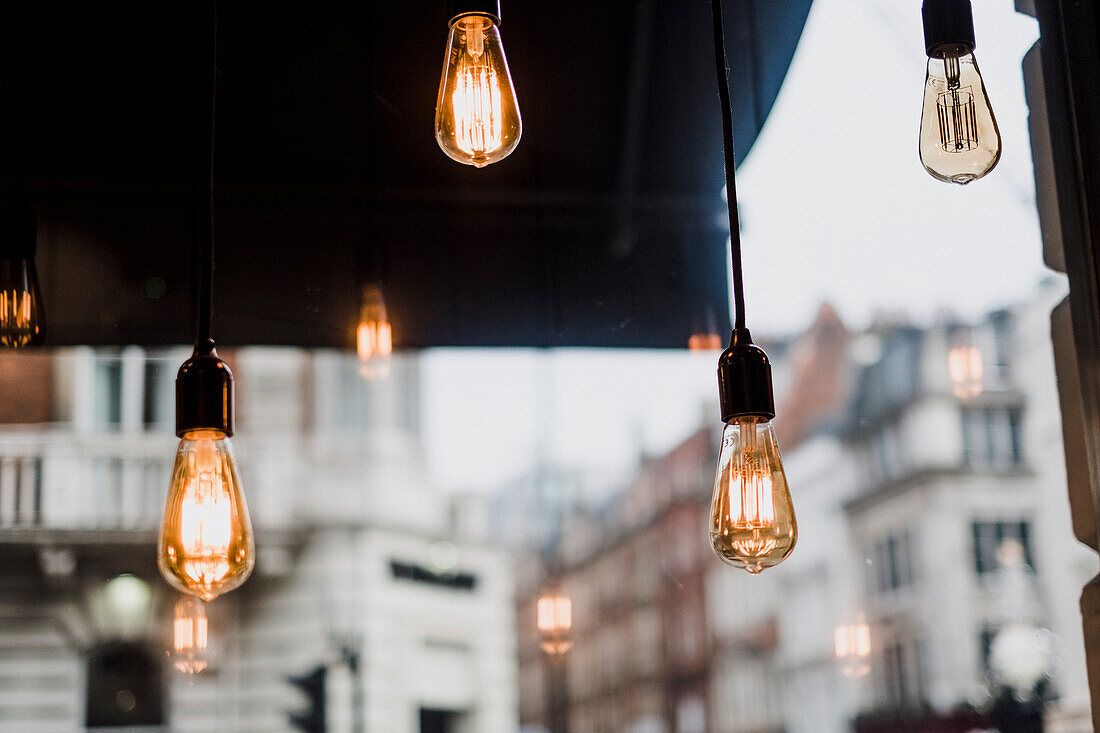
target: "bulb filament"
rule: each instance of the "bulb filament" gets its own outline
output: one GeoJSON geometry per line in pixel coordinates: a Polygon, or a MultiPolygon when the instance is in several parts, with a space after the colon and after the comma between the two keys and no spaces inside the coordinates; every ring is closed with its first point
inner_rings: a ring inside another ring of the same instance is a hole
{"type": "Polygon", "coordinates": [[[733,542],[734,546],[744,555],[755,557],[764,556],[776,548],[777,540],[772,536],[762,536],[762,531],[775,531],[775,515],[771,477],[757,465],[756,448],[757,431],[755,423],[747,422],[742,425],[742,449],[738,454],[738,466],[731,472],[729,481],[730,521],[734,529],[751,531],[751,535],[733,542]]]}
{"type": "Polygon", "coordinates": [[[958,56],[946,55],[944,61],[948,91],[937,98],[937,110],[941,146],[944,151],[951,153],[968,151],[978,147],[978,131],[973,92],[972,87],[960,88],[960,72],[958,56]]]}
{"type": "Polygon", "coordinates": [[[37,326],[34,321],[33,308],[34,302],[32,293],[27,291],[3,290],[0,294],[0,345],[16,348],[24,346],[30,342],[37,331],[37,326]]]}
{"type": "Polygon", "coordinates": [[[185,490],[180,517],[180,543],[183,548],[183,571],[197,586],[208,588],[225,578],[230,571],[229,552],[232,530],[231,499],[217,465],[217,455],[212,447],[201,446],[197,452],[194,468],[185,490]]]}
{"type": "Polygon", "coordinates": [[[458,71],[452,101],[455,123],[455,142],[459,149],[477,159],[483,159],[485,155],[499,149],[503,139],[502,99],[500,86],[496,70],[483,60],[484,36],[482,29],[467,29],[467,54],[458,71]]]}

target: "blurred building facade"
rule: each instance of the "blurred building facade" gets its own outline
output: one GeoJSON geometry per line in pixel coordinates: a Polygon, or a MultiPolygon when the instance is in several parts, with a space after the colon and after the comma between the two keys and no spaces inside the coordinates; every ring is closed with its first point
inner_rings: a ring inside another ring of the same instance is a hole
{"type": "Polygon", "coordinates": [[[0,731],[27,733],[129,725],[137,729],[187,731],[293,731],[292,714],[307,722],[325,721],[330,731],[514,731],[517,704],[510,559],[479,539],[470,502],[453,502],[431,489],[419,450],[418,361],[401,357],[386,380],[365,383],[346,354],[246,348],[230,356],[238,378],[238,433],[234,440],[257,537],[258,559],[255,574],[242,588],[209,604],[209,668],[194,676],[177,673],[169,655],[175,597],[156,575],[155,544],[176,441],[172,433],[174,375],[187,351],[101,350],[81,347],[49,354],[0,356],[0,584],[0,731]],[[120,596],[109,581],[121,575],[139,580],[124,587],[147,589],[120,596]]]}
{"type": "MultiPolygon", "coordinates": [[[[777,429],[799,521],[799,547],[784,564],[755,578],[719,564],[707,546],[705,525],[716,458],[717,430],[703,429],[667,455],[645,461],[635,480],[596,516],[575,515],[567,524],[554,567],[574,604],[574,647],[565,655],[570,731],[652,731],[656,733],[801,733],[958,731],[991,727],[987,713],[1002,683],[991,663],[991,645],[1007,622],[1000,553],[1009,541],[1020,547],[1037,591],[1031,619],[1059,639],[1042,686],[1048,730],[1077,733],[1091,730],[1077,594],[1097,563],[1095,554],[1073,539],[1048,318],[1065,289],[1052,283],[1031,301],[965,325],[945,320],[927,329],[882,322],[862,334],[849,334],[828,306],[805,335],[783,351],[777,429]],[[638,557],[650,562],[640,574],[638,557]]],[[[533,571],[525,568],[518,603],[522,679],[521,720],[535,731],[545,724],[545,663],[535,644],[533,571]]]]}

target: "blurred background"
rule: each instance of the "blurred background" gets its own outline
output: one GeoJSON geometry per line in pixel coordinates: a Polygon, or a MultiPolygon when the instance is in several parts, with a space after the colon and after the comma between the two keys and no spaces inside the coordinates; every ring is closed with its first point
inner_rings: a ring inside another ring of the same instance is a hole
{"type": "MultiPolygon", "coordinates": [[[[729,2],[727,10],[740,157],[739,180],[749,324],[774,364],[778,435],[800,529],[792,558],[757,578],[722,565],[708,548],[707,521],[721,434],[714,367],[730,326],[721,152],[705,2],[642,1],[590,5],[577,28],[553,24],[562,9],[505,6],[502,30],[527,128],[514,156],[484,171],[460,169],[436,150],[429,123],[447,18],[442,8],[327,4],[306,19],[278,6],[255,27],[284,33],[250,46],[252,4],[225,9],[225,97],[216,335],[237,378],[237,451],[258,543],[257,571],[243,587],[207,605],[181,598],[158,577],[154,549],[174,451],[174,372],[191,351],[184,156],[148,130],[171,118],[171,94],[148,97],[149,118],[96,106],[114,98],[109,84],[85,99],[57,91],[81,45],[56,42],[50,2],[27,15],[33,127],[25,181],[39,216],[39,252],[51,347],[0,356],[0,731],[330,731],[404,733],[964,733],[972,731],[1092,731],[1078,597],[1097,565],[1071,521],[1051,325],[1068,329],[1065,277],[1044,267],[1021,62],[1038,37],[1036,22],[1005,0],[975,2],[981,64],[1003,137],[1004,157],[989,177],[964,188],[939,184],[923,171],[916,151],[925,60],[918,1],[729,2]],[[384,289],[395,353],[364,362],[354,351],[361,290],[368,280],[384,289]],[[65,109],[110,131],[106,142],[64,137],[65,109]],[[249,72],[268,81],[249,92],[249,72]]],[[[148,66],[105,41],[99,58],[70,72],[100,82],[111,66],[187,84],[186,70],[148,66]]],[[[186,45],[186,35],[134,11],[126,36],[186,45]]]]}

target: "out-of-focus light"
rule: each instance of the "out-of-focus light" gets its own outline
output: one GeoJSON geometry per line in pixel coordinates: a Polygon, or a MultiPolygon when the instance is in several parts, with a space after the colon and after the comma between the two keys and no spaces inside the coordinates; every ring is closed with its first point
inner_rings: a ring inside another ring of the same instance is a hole
{"type": "Polygon", "coordinates": [[[948,354],[948,369],[955,396],[964,400],[970,400],[980,395],[983,390],[983,380],[984,368],[982,354],[978,347],[971,345],[953,347],[948,354]]]}
{"type": "Polygon", "coordinates": [[[537,627],[540,634],[540,647],[546,653],[553,656],[561,655],[567,652],[573,645],[570,635],[572,624],[572,603],[569,597],[558,594],[548,594],[539,598],[537,602],[537,627]]]}
{"type": "Polygon", "coordinates": [[[392,332],[381,287],[375,284],[364,288],[359,323],[357,329],[357,349],[360,375],[366,379],[383,379],[390,373],[392,347],[392,332]]]}
{"type": "Polygon", "coordinates": [[[122,574],[111,579],[103,586],[101,611],[103,631],[110,637],[129,639],[137,639],[143,637],[151,620],[152,606],[152,592],[147,583],[132,574],[122,574]]]}
{"type": "Polygon", "coordinates": [[[175,605],[173,624],[173,638],[172,661],[175,668],[184,673],[194,675],[206,670],[209,665],[208,651],[209,647],[209,628],[204,602],[197,597],[184,595],[175,605]]]}
{"type": "Polygon", "coordinates": [[[994,639],[990,651],[990,666],[1000,679],[1013,688],[1018,698],[1025,700],[1032,696],[1036,684],[1048,674],[1055,655],[1055,645],[1054,636],[1049,630],[1022,623],[1003,628],[994,639]]]}
{"type": "Polygon", "coordinates": [[[44,309],[35,266],[36,244],[36,219],[34,211],[23,200],[14,200],[0,212],[0,346],[14,349],[43,343],[45,324],[44,309]]]}
{"type": "Polygon", "coordinates": [[[845,676],[851,678],[866,676],[870,671],[871,640],[870,627],[861,616],[856,623],[838,626],[835,630],[835,655],[840,665],[841,673],[845,676]]]}
{"type": "Polygon", "coordinates": [[[688,349],[692,351],[720,351],[724,348],[723,337],[716,333],[694,333],[689,337],[688,344],[688,349]]]}

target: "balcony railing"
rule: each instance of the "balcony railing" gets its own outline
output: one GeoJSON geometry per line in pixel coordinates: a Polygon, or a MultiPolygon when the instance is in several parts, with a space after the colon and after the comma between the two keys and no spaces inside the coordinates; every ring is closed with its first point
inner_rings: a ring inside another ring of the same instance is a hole
{"type": "MultiPolygon", "coordinates": [[[[27,430],[13,429],[0,431],[0,530],[98,530],[154,533],[158,528],[167,494],[176,441],[171,435],[144,433],[129,435],[114,433],[81,434],[68,429],[27,430]]],[[[293,489],[300,459],[273,446],[247,444],[238,454],[247,488],[250,512],[258,530],[289,528],[300,522],[293,489]]]]}

